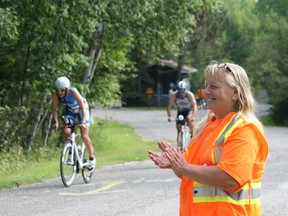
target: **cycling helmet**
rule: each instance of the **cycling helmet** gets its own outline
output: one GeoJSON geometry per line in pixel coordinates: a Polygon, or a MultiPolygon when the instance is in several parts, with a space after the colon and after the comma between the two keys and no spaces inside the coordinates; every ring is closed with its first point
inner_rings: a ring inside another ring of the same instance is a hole
{"type": "Polygon", "coordinates": [[[66,77],[60,77],[56,80],[55,85],[55,86],[57,89],[66,88],[70,87],[70,82],[68,78],[66,77]]]}
{"type": "Polygon", "coordinates": [[[185,81],[179,81],[178,83],[177,90],[182,91],[186,91],[187,89],[187,85],[185,81]]]}

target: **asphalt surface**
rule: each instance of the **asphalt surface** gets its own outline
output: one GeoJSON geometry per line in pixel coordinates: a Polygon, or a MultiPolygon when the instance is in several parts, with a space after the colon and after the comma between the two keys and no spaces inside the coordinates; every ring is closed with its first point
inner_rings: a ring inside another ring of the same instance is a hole
{"type": "MultiPolygon", "coordinates": [[[[79,174],[74,184],[70,188],[65,188],[62,183],[60,177],[38,183],[0,191],[0,215],[10,216],[19,215],[59,216],[65,215],[76,216],[80,215],[119,216],[170,216],[178,215],[179,201],[179,192],[178,192],[180,180],[169,170],[160,170],[149,160],[139,162],[133,162],[104,168],[100,169],[96,169],[91,183],[85,184],[79,174]]],[[[269,156],[266,165],[262,187],[261,199],[263,212],[263,216],[287,216],[288,212],[286,195],[288,191],[288,185],[287,162],[286,155],[288,151],[288,128],[272,127],[266,127],[265,131],[269,144],[269,156]]],[[[176,133],[175,124],[167,122],[166,113],[162,111],[144,110],[113,109],[111,110],[93,110],[92,115],[97,118],[106,118],[115,120],[121,123],[131,125],[141,137],[146,140],[155,140],[155,145],[157,140],[168,140],[174,143],[176,138],[176,133]]],[[[263,115],[267,112],[268,106],[259,104],[257,107],[257,115],[263,115]]],[[[196,122],[205,115],[206,110],[200,110],[196,118],[196,122]]]]}

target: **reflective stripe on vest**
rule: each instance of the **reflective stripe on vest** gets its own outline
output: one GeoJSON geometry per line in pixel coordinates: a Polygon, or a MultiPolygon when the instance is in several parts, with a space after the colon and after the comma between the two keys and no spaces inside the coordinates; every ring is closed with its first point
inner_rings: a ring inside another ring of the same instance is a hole
{"type": "Polygon", "coordinates": [[[221,189],[201,184],[197,182],[194,182],[193,195],[193,199],[195,203],[208,202],[226,202],[240,205],[243,204],[252,204],[257,203],[259,202],[261,186],[261,182],[257,183],[247,183],[234,193],[228,193],[225,191],[221,189]]]}
{"type": "MultiPolygon", "coordinates": [[[[261,186],[261,182],[257,183],[253,183],[249,182],[244,185],[234,193],[228,193],[224,190],[218,188],[205,185],[201,184],[197,182],[194,182],[193,193],[193,199],[195,203],[206,202],[226,202],[241,205],[257,203],[259,202],[261,186]]],[[[223,146],[227,139],[232,133],[233,131],[243,120],[238,114],[235,114],[226,125],[219,134],[213,144],[213,147],[211,153],[211,157],[212,161],[215,165],[220,162],[223,146]]]]}
{"type": "Polygon", "coordinates": [[[199,134],[203,127],[208,121],[208,118],[206,118],[202,119],[199,123],[197,123],[196,127],[195,127],[193,132],[194,136],[194,137],[199,134]]]}
{"type": "Polygon", "coordinates": [[[231,119],[229,123],[223,128],[221,132],[216,139],[215,143],[213,145],[213,149],[211,153],[211,158],[213,163],[216,164],[220,162],[220,160],[222,152],[223,145],[226,140],[231,134],[235,127],[236,127],[243,121],[236,113],[231,119]]]}

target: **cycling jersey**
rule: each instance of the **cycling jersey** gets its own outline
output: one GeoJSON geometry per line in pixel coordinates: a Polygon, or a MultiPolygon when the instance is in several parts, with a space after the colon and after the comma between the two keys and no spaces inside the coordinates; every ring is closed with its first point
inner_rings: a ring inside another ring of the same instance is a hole
{"type": "MultiPolygon", "coordinates": [[[[73,97],[73,91],[75,91],[75,87],[71,85],[69,93],[64,97],[59,97],[57,93],[57,97],[60,104],[66,105],[65,110],[63,114],[65,117],[69,117],[70,119],[74,121],[76,116],[78,118],[79,122],[82,122],[83,116],[83,112],[78,103],[73,97]]],[[[80,94],[82,98],[84,105],[86,109],[86,119],[85,123],[87,124],[90,122],[90,118],[89,107],[87,102],[85,98],[80,94]]]]}
{"type": "MultiPolygon", "coordinates": [[[[75,89],[75,87],[73,86],[70,87],[70,91],[67,95],[67,96],[60,98],[57,93],[57,96],[59,103],[66,105],[66,108],[71,112],[75,114],[79,113],[79,109],[80,109],[79,105],[75,99],[73,97],[73,92],[75,89]]],[[[89,108],[88,104],[85,98],[81,95],[82,99],[86,109],[90,109],[89,108]]]]}
{"type": "Polygon", "coordinates": [[[180,98],[177,90],[176,92],[176,98],[175,103],[177,107],[178,111],[182,112],[192,110],[191,107],[191,103],[189,102],[188,93],[189,92],[185,92],[185,94],[184,98],[180,98]]]}

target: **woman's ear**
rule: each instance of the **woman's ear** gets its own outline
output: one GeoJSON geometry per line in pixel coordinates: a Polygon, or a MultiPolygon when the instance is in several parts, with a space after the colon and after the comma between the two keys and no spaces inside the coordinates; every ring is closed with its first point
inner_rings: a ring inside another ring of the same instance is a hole
{"type": "Polygon", "coordinates": [[[238,99],[238,95],[237,90],[235,90],[233,95],[232,98],[232,99],[236,101],[238,99]]]}

